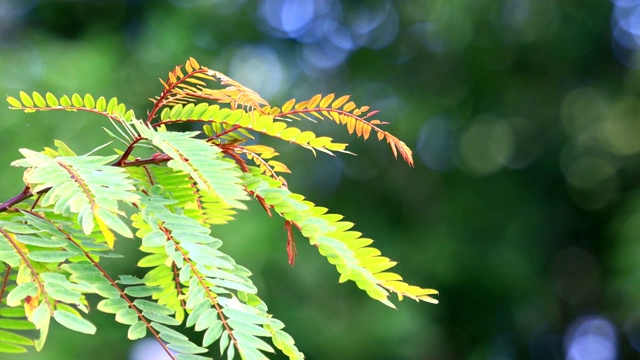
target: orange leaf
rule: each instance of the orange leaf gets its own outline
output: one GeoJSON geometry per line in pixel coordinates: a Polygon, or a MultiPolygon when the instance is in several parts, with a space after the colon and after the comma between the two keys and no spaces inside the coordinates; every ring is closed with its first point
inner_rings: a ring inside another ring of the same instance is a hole
{"type": "Polygon", "coordinates": [[[350,102],[345,105],[344,104],[343,110],[348,112],[356,108],[355,102],[351,101],[350,102]]]}
{"type": "Polygon", "coordinates": [[[356,126],[356,120],[352,118],[348,118],[343,116],[343,120],[346,120],[346,124],[349,134],[352,134],[356,126]]]}
{"type": "Polygon", "coordinates": [[[333,108],[338,108],[342,106],[350,97],[350,95],[345,95],[335,100],[331,106],[333,108]]]}
{"type": "Polygon", "coordinates": [[[392,152],[395,158],[397,159],[397,151],[395,142],[393,141],[388,137],[387,136],[387,141],[389,144],[392,150],[392,152]]]}
{"type": "Polygon", "coordinates": [[[331,93],[324,97],[320,102],[319,107],[324,108],[326,108],[331,102],[334,99],[335,95],[336,94],[331,93]]]}
{"type": "Polygon", "coordinates": [[[367,140],[369,137],[371,129],[372,129],[371,126],[364,126],[362,131],[362,135],[365,140],[367,140]]]}
{"type": "Polygon", "coordinates": [[[285,227],[287,234],[287,247],[288,261],[291,266],[294,266],[295,262],[295,258],[297,254],[294,238],[292,226],[292,222],[288,220],[286,221],[285,222],[285,227]]]}
{"type": "Polygon", "coordinates": [[[362,136],[363,126],[364,128],[364,123],[360,121],[359,120],[356,124],[355,131],[356,129],[356,133],[358,136],[362,136]]]}

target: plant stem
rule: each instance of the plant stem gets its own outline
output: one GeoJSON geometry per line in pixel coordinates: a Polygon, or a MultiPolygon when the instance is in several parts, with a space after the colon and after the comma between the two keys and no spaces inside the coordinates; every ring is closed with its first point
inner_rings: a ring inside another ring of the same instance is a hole
{"type": "Polygon", "coordinates": [[[29,187],[30,186],[25,186],[25,187],[22,192],[12,198],[1,204],[0,205],[0,212],[4,212],[14,205],[23,201],[33,196],[34,195],[31,191],[29,187]]]}

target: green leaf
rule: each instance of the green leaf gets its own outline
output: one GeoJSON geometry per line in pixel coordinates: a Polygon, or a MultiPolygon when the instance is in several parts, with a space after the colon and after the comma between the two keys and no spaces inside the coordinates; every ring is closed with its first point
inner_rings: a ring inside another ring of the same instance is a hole
{"type": "Polygon", "coordinates": [[[59,263],[76,254],[74,254],[67,251],[33,251],[28,254],[28,257],[32,260],[40,262],[55,263],[59,263]]]}
{"type": "Polygon", "coordinates": [[[133,238],[133,234],[128,226],[117,216],[111,212],[106,210],[103,208],[99,208],[96,215],[103,221],[105,225],[117,233],[125,237],[129,238],[133,238]]]}
{"type": "Polygon", "coordinates": [[[17,344],[18,345],[33,345],[33,340],[27,337],[17,334],[3,330],[0,330],[0,342],[17,344]]]}
{"type": "Polygon", "coordinates": [[[114,97],[109,100],[106,111],[110,114],[114,114],[118,107],[118,105],[117,98],[114,97]]]}
{"type": "Polygon", "coordinates": [[[48,316],[47,315],[46,322],[44,322],[38,327],[40,331],[40,336],[39,338],[34,340],[34,348],[37,350],[35,351],[39,351],[43,348],[47,338],[48,334],[49,327],[50,321],[50,317],[48,316]]]}
{"type": "Polygon", "coordinates": [[[33,107],[33,105],[34,105],[32,100],[27,93],[23,92],[25,91],[20,91],[19,95],[22,102],[26,107],[33,107]]]}
{"type": "Polygon", "coordinates": [[[176,355],[176,359],[179,360],[212,360],[210,359],[212,358],[203,356],[192,354],[181,353],[176,355]]]}
{"type": "Polygon", "coordinates": [[[60,104],[64,107],[70,107],[72,105],[71,101],[67,95],[65,95],[60,98],[60,104]]]}
{"type": "Polygon", "coordinates": [[[95,107],[97,111],[105,111],[106,107],[106,101],[105,97],[102,96],[97,99],[95,107]]]}
{"type": "Polygon", "coordinates": [[[0,353],[15,353],[13,354],[19,353],[23,353],[27,352],[27,349],[22,346],[13,344],[5,343],[0,341],[0,353]]]}
{"type": "Polygon", "coordinates": [[[31,245],[48,248],[58,248],[62,246],[66,245],[66,242],[58,238],[37,236],[18,234],[16,236],[17,240],[26,245],[31,245]]]}
{"type": "Polygon", "coordinates": [[[84,97],[84,103],[87,108],[94,108],[95,104],[95,101],[91,94],[86,93],[84,97]]]}
{"type": "Polygon", "coordinates": [[[76,107],[83,107],[83,102],[82,98],[79,94],[75,93],[74,93],[71,98],[71,100],[72,104],[76,107]]]}
{"type": "Polygon", "coordinates": [[[16,268],[20,266],[21,258],[15,250],[6,239],[3,235],[3,233],[0,233],[0,260],[8,264],[8,265],[16,268]]]}
{"type": "Polygon", "coordinates": [[[47,103],[50,107],[56,107],[59,105],[58,100],[52,93],[48,92],[45,95],[47,103]]]}
{"type": "Polygon", "coordinates": [[[12,107],[17,108],[22,108],[23,106],[21,102],[15,98],[10,96],[7,96],[6,100],[12,107]]]}
{"type": "Polygon", "coordinates": [[[117,322],[128,325],[132,325],[138,321],[139,319],[138,315],[136,311],[130,308],[126,308],[121,310],[117,312],[115,318],[117,322]]]}
{"type": "Polygon", "coordinates": [[[145,297],[150,296],[162,290],[162,289],[158,287],[144,286],[129,286],[131,287],[127,287],[124,291],[125,293],[134,297],[145,297]]]}
{"type": "Polygon", "coordinates": [[[254,324],[268,324],[270,319],[266,317],[250,312],[251,311],[255,312],[257,310],[245,305],[239,305],[246,309],[244,311],[239,309],[228,307],[223,310],[223,313],[228,317],[236,320],[254,324]]]}
{"type": "Polygon", "coordinates": [[[219,320],[216,320],[206,331],[203,337],[202,344],[205,347],[207,347],[217,340],[221,335],[224,329],[223,323],[219,320]]]}
{"type": "Polygon", "coordinates": [[[143,316],[144,316],[150,320],[163,324],[168,325],[179,325],[180,323],[179,321],[174,318],[159,312],[151,311],[143,311],[143,316]]]}
{"type": "Polygon", "coordinates": [[[34,102],[37,107],[43,108],[47,105],[44,98],[43,99],[42,95],[37,92],[33,91],[32,96],[34,102]]]}
{"type": "Polygon", "coordinates": [[[180,104],[178,104],[171,109],[170,118],[171,119],[179,119],[183,108],[184,107],[180,104]]]}
{"type": "Polygon", "coordinates": [[[54,282],[45,282],[45,289],[50,297],[65,303],[69,303],[73,304],[78,302],[83,295],[79,292],[75,291],[72,289],[61,284],[54,282]]]}
{"type": "MultiPolygon", "coordinates": [[[[273,348],[268,344],[264,341],[258,337],[249,335],[241,331],[235,331],[234,335],[241,347],[245,347],[248,345],[253,348],[273,353],[275,352],[273,348]]],[[[269,335],[264,335],[267,336],[269,335]]]]}
{"type": "Polygon", "coordinates": [[[73,314],[69,312],[61,310],[56,310],[53,314],[53,318],[60,324],[65,327],[71,330],[87,334],[95,334],[96,328],[92,323],[85,319],[79,316],[73,314]]]}
{"type": "Polygon", "coordinates": [[[218,320],[218,313],[216,309],[209,309],[199,317],[195,324],[194,330],[201,331],[210,327],[218,320]]]}
{"type": "Polygon", "coordinates": [[[144,257],[138,261],[137,266],[142,267],[155,267],[164,264],[167,258],[167,256],[163,253],[161,254],[154,254],[148,255],[144,257]]]}
{"type": "Polygon", "coordinates": [[[155,302],[142,299],[136,299],[133,304],[139,309],[143,311],[151,311],[162,314],[166,315],[170,315],[174,313],[174,311],[167,307],[159,304],[155,302]]]}
{"type": "Polygon", "coordinates": [[[37,329],[42,329],[48,327],[50,320],[50,309],[47,302],[42,302],[36,309],[33,313],[31,320],[37,329]]]}
{"type": "Polygon", "coordinates": [[[8,319],[4,319],[0,318],[0,329],[19,330],[31,330],[35,329],[35,326],[30,322],[26,320],[8,319]]]}
{"type": "Polygon", "coordinates": [[[99,310],[106,313],[116,314],[120,310],[128,308],[128,304],[123,298],[117,297],[118,298],[105,299],[98,303],[97,308],[99,310]]]}
{"type": "Polygon", "coordinates": [[[8,306],[14,307],[19,305],[24,298],[28,296],[35,296],[38,291],[37,285],[33,282],[28,282],[19,285],[12,290],[8,295],[6,301],[8,306]]]}
{"type": "Polygon", "coordinates": [[[160,337],[167,342],[170,343],[188,342],[189,341],[188,337],[181,333],[161,324],[152,321],[151,325],[160,333],[160,337]]]}
{"type": "Polygon", "coordinates": [[[190,343],[170,343],[168,344],[168,348],[179,353],[196,354],[201,353],[205,353],[209,350],[208,349],[200,347],[194,344],[189,342],[190,343]]]}
{"type": "Polygon", "coordinates": [[[146,336],[147,328],[145,323],[141,321],[138,321],[129,327],[128,331],[127,336],[129,340],[134,340],[142,338],[146,336]]]}
{"type": "Polygon", "coordinates": [[[23,308],[13,307],[1,307],[0,310],[0,317],[11,318],[12,318],[21,317],[19,318],[25,317],[25,313],[23,308]]]}

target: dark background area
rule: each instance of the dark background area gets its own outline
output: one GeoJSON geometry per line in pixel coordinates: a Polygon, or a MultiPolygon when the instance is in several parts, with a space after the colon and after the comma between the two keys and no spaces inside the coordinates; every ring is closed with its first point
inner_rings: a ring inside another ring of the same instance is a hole
{"type": "MultiPolygon", "coordinates": [[[[640,194],[638,187],[640,168],[640,57],[640,6],[637,1],[465,0],[368,1],[310,0],[64,1],[0,0],[0,94],[16,96],[20,90],[116,97],[142,116],[162,87],[157,79],[191,56],[204,65],[224,73],[259,92],[276,106],[293,97],[301,100],[318,93],[351,94],[356,103],[380,109],[380,119],[391,123],[386,127],[415,150],[415,169],[395,160],[386,144],[346,137],[344,129],[327,123],[316,126],[317,132],[349,143],[358,156],[340,155],[334,158],[281,144],[278,148],[293,174],[287,178],[290,188],[356,223],[356,228],[376,240],[376,246],[399,263],[396,269],[409,282],[440,290],[439,306],[403,300],[395,311],[373,301],[351,284],[338,284],[336,271],[299,235],[297,265],[292,269],[287,263],[282,221],[261,215],[259,207],[238,215],[238,221],[213,231],[226,243],[224,249],[255,273],[254,280],[272,313],[284,322],[308,359],[634,359],[640,350],[640,194]]],[[[81,154],[107,142],[104,119],[90,115],[61,112],[26,114],[5,108],[0,110],[2,202],[22,190],[20,169],[8,168],[21,146],[39,150],[60,138],[81,154]]],[[[97,336],[80,335],[54,326],[43,353],[14,357],[18,359],[144,359],[131,354],[145,344],[126,341],[126,327],[97,312],[89,316],[99,326],[97,336]]],[[[124,239],[116,247],[130,259],[107,264],[115,273],[130,273],[136,261],[136,242],[124,239]]]]}

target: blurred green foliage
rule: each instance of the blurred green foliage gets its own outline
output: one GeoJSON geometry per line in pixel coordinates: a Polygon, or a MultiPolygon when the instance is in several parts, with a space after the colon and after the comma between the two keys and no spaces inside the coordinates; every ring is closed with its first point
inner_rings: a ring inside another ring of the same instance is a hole
{"type": "MultiPolygon", "coordinates": [[[[283,225],[267,217],[248,226],[216,229],[229,252],[253,271],[264,300],[289,329],[309,359],[601,359],[634,358],[640,349],[640,293],[636,285],[640,274],[640,197],[637,185],[640,172],[640,76],[633,34],[639,16],[632,1],[446,0],[341,2],[337,0],[181,1],[4,1],[0,1],[0,94],[16,95],[19,90],[116,96],[141,115],[161,88],[156,79],[191,56],[255,89],[275,104],[321,92],[352,94],[357,102],[381,109],[380,119],[391,122],[387,128],[415,149],[416,169],[394,160],[385,145],[351,139],[356,157],[301,154],[282,143],[280,147],[294,173],[287,179],[292,189],[356,222],[357,229],[374,238],[382,252],[399,261],[398,270],[412,282],[441,290],[439,306],[404,301],[396,312],[368,299],[350,285],[338,285],[334,271],[299,236],[296,268],[287,266],[283,225]]],[[[23,113],[1,110],[3,201],[22,189],[20,170],[7,167],[20,147],[41,148],[60,138],[82,153],[107,140],[96,117],[71,113],[23,113]]],[[[93,360],[125,358],[130,348],[124,328],[98,312],[91,318],[100,324],[97,336],[82,336],[54,328],[43,354],[29,354],[16,359],[67,359],[90,355],[93,360]]],[[[125,240],[117,244],[121,252],[134,252],[137,245],[125,240]]],[[[125,271],[134,264],[112,263],[108,266],[125,271]]],[[[338,137],[340,131],[327,126],[325,134],[338,137]]]]}

